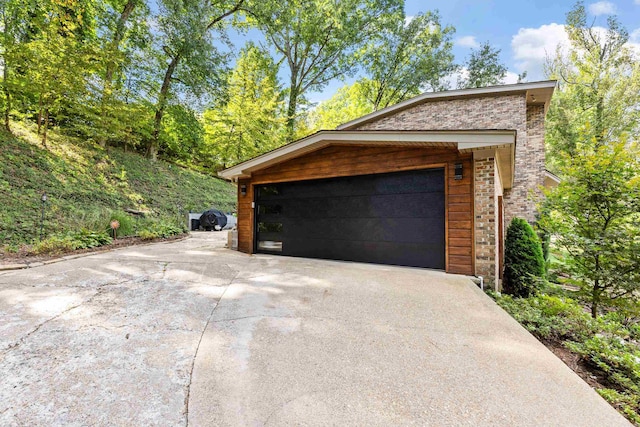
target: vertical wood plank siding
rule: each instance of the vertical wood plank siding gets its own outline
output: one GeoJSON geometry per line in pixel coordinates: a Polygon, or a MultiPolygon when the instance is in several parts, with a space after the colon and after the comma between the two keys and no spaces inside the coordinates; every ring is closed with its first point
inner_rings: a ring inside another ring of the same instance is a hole
{"type": "Polygon", "coordinates": [[[251,178],[238,181],[238,189],[244,184],[248,187],[246,196],[238,195],[238,246],[240,251],[253,254],[254,244],[254,212],[250,204],[254,199],[254,185],[267,183],[295,181],[411,170],[435,167],[444,167],[447,177],[446,199],[447,197],[446,244],[446,271],[451,273],[466,274],[470,275],[474,273],[473,234],[473,175],[472,158],[470,154],[461,155],[456,149],[438,148],[378,147],[361,147],[333,145],[312,153],[254,172],[251,178]],[[454,163],[463,163],[463,180],[455,180],[454,163]]]}

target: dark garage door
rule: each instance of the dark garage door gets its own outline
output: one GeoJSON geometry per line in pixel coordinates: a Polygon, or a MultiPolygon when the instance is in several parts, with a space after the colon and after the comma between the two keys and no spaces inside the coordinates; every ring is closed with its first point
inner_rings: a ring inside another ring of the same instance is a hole
{"type": "Polygon", "coordinates": [[[256,188],[256,252],[275,253],[283,255],[445,269],[445,220],[444,169],[429,169],[416,171],[368,175],[329,179],[260,185],[256,188]]]}

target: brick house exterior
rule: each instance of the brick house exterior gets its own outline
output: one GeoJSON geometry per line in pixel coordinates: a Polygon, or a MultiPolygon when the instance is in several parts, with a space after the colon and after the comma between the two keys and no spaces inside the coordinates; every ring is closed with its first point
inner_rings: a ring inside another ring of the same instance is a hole
{"type": "Polygon", "coordinates": [[[555,86],[555,81],[540,82],[423,94],[417,97],[341,125],[334,131],[321,132],[221,172],[222,177],[236,181],[239,185],[238,222],[239,250],[250,253],[256,252],[255,186],[271,183],[305,181],[358,175],[430,168],[445,168],[445,244],[447,272],[478,275],[498,287],[500,277],[504,230],[513,217],[522,217],[533,223],[536,214],[535,197],[545,180],[544,118],[555,86]],[[455,166],[467,171],[461,178],[454,175],[455,166]]]}

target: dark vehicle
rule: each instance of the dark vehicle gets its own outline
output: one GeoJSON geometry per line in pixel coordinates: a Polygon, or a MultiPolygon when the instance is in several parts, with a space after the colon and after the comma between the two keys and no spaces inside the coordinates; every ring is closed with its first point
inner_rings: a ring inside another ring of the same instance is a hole
{"type": "Polygon", "coordinates": [[[200,227],[207,231],[214,230],[219,231],[223,229],[227,223],[227,219],[226,215],[222,212],[215,209],[211,209],[206,211],[201,215],[200,220],[200,227]]]}

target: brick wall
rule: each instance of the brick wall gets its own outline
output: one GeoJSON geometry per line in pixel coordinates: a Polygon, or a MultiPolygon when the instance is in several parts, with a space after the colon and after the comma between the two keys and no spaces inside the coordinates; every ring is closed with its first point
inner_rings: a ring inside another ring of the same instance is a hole
{"type": "Polygon", "coordinates": [[[493,157],[474,161],[474,180],[475,192],[474,211],[475,265],[476,275],[483,276],[488,285],[495,284],[497,269],[497,199],[495,184],[497,179],[495,161],[493,157]]]}
{"type": "Polygon", "coordinates": [[[363,124],[354,129],[358,130],[477,130],[482,129],[517,130],[519,138],[524,137],[526,133],[526,103],[525,94],[519,95],[510,95],[437,101],[429,102],[404,110],[390,116],[379,119],[373,122],[363,124]]]}
{"type": "Polygon", "coordinates": [[[544,183],[545,167],[544,122],[544,105],[528,105],[526,111],[526,138],[519,139],[516,147],[515,170],[514,184],[512,189],[505,192],[505,224],[508,225],[513,217],[521,217],[531,222],[535,221],[536,205],[536,199],[541,196],[539,189],[544,183]]]}

